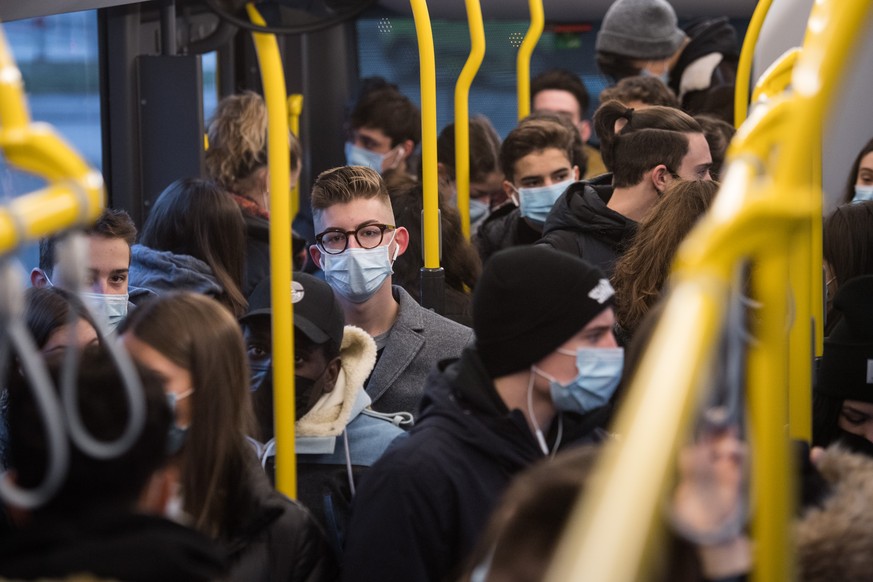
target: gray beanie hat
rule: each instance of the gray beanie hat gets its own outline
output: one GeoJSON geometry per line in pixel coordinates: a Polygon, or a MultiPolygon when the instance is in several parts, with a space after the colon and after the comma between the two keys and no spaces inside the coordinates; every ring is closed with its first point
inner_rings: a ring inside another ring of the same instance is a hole
{"type": "Polygon", "coordinates": [[[609,52],[631,58],[656,60],[668,58],[676,52],[685,38],[685,33],[677,26],[677,17],[671,5],[666,0],[616,0],[607,11],[597,36],[595,47],[597,51],[609,52]]]}

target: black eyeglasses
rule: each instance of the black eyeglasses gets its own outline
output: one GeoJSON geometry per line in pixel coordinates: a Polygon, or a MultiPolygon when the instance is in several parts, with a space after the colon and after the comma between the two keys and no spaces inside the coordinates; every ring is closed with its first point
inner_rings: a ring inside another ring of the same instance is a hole
{"type": "Polygon", "coordinates": [[[327,254],[339,254],[347,249],[350,235],[354,235],[359,246],[365,249],[373,249],[381,244],[386,230],[394,230],[397,226],[378,223],[363,224],[350,232],[337,228],[329,228],[315,236],[318,247],[327,254]]]}

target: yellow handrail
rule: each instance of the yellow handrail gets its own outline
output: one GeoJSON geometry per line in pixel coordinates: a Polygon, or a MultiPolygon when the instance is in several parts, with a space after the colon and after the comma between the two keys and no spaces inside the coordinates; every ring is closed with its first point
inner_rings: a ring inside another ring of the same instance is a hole
{"type": "Polygon", "coordinates": [[[811,181],[809,139],[818,140],[850,51],[868,19],[872,1],[836,5],[835,0],[820,0],[814,7],[802,53],[792,76],[792,93],[758,106],[736,137],[730,153],[725,181],[710,211],[680,248],[665,311],[615,425],[622,443],[610,443],[559,549],[547,580],[619,581],[644,579],[649,571],[644,559],[654,537],[677,446],[689,428],[690,412],[699,398],[700,377],[713,353],[732,271],[746,260],[753,261],[753,295],[764,307],[752,318],[755,341],[749,350],[747,377],[753,449],[753,492],[755,552],[754,579],[762,582],[790,580],[792,572],[788,531],[793,490],[785,424],[789,419],[789,366],[810,365],[809,354],[802,361],[790,352],[786,330],[790,324],[809,328],[810,306],[797,302],[798,289],[809,283],[808,272],[789,277],[789,269],[796,265],[788,251],[815,238],[809,224],[821,218],[821,184],[811,181]],[[677,361],[688,362],[688,366],[676,366],[677,361]]]}
{"type": "Polygon", "coordinates": [[[101,213],[104,203],[103,179],[100,173],[94,170],[47,124],[31,122],[24,95],[21,74],[15,63],[4,34],[0,28],[0,147],[11,165],[45,178],[50,182],[46,188],[17,198],[0,210],[0,254],[8,253],[23,243],[33,241],[75,225],[83,225],[93,222],[101,213]]]}
{"type": "MultiPolygon", "coordinates": [[[[270,170],[270,257],[273,345],[274,407],[276,450],[276,488],[293,499],[297,494],[297,481],[295,439],[295,404],[293,310],[291,299],[291,220],[288,125],[284,71],[275,34],[252,33],[261,73],[268,115],[268,163],[270,170]]],[[[246,7],[249,17],[254,24],[267,25],[252,3],[248,3],[246,7]]]]}
{"type": "Polygon", "coordinates": [[[748,114],[749,94],[754,53],[762,27],[773,0],[759,0],[745,34],[738,65],[735,87],[735,104],[734,124],[737,128],[744,122],[748,114]]]}
{"type": "Polygon", "coordinates": [[[439,234],[440,226],[438,200],[437,154],[436,150],[437,134],[436,80],[433,35],[426,0],[411,0],[418,42],[420,66],[422,138],[423,196],[423,226],[424,269],[440,269],[440,246],[439,234]]]}
{"type": "Polygon", "coordinates": [[[522,119],[530,114],[530,63],[533,52],[540,38],[544,28],[544,12],[542,0],[529,0],[530,25],[517,54],[517,82],[518,120],[522,119]]]}
{"type": "MultiPolygon", "coordinates": [[[[300,134],[299,126],[299,122],[303,106],[303,94],[292,94],[287,98],[288,114],[288,121],[290,130],[298,139],[300,134]]],[[[292,222],[299,210],[300,199],[299,188],[299,181],[292,186],[291,197],[291,216],[292,222]]],[[[300,162],[302,167],[302,158],[300,162]]]]}
{"type": "Polygon", "coordinates": [[[469,131],[469,96],[470,88],[483,60],[486,48],[483,19],[479,0],[465,0],[471,40],[471,51],[457,81],[455,91],[455,178],[458,208],[460,212],[463,233],[466,238],[470,239],[470,154],[469,131]]]}
{"type": "Polygon", "coordinates": [[[793,69],[800,55],[800,48],[796,47],[787,51],[769,66],[759,78],[755,86],[752,96],[752,104],[756,103],[766,101],[784,92],[790,83],[793,69]]]}

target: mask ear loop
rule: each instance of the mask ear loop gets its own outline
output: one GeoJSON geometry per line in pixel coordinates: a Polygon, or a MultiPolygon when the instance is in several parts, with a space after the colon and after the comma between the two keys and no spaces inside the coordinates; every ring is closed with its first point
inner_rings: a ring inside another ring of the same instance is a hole
{"type": "Polygon", "coordinates": [[[535,437],[544,456],[548,456],[550,452],[544,436],[533,409],[532,397],[532,393],[534,381],[534,376],[537,372],[535,366],[532,366],[527,393],[527,402],[528,412],[535,429],[535,437]]]}

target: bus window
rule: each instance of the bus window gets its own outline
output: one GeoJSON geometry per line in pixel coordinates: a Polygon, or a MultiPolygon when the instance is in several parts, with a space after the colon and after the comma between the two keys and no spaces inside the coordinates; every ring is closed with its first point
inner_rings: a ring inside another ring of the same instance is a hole
{"type": "MultiPolygon", "coordinates": [[[[49,123],[80,153],[88,164],[97,169],[102,168],[102,153],[99,82],[98,38],[96,10],[27,19],[3,23],[3,29],[15,60],[22,73],[31,120],[49,123]]],[[[10,198],[36,190],[45,184],[41,179],[10,167],[0,153],[0,203],[7,202],[10,198]]],[[[25,266],[29,268],[37,265],[38,257],[37,245],[27,245],[18,252],[25,266]]]]}

